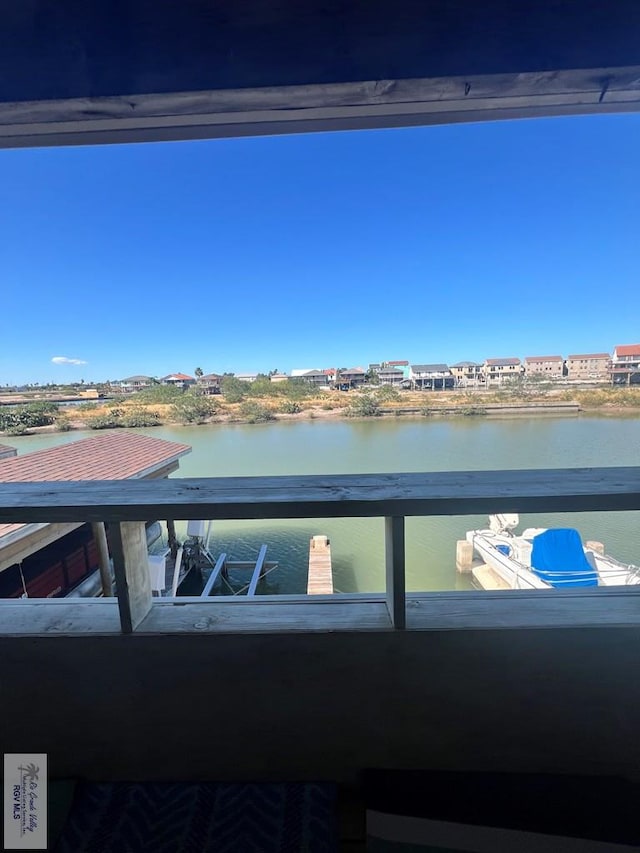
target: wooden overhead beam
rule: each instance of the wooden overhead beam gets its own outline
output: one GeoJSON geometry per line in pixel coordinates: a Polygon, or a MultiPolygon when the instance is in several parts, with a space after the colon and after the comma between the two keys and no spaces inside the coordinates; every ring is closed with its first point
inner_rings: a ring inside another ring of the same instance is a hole
{"type": "Polygon", "coordinates": [[[640,66],[633,67],[401,80],[386,80],[247,89],[186,92],[28,102],[0,103],[0,147],[11,147],[163,141],[455,123],[548,116],[638,111],[640,107],[640,66]]]}

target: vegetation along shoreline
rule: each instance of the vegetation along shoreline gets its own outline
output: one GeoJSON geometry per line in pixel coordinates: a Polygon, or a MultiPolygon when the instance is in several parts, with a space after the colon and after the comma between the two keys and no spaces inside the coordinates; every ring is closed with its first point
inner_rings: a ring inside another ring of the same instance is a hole
{"type": "Polygon", "coordinates": [[[349,392],[320,391],[303,383],[271,384],[268,380],[249,383],[234,379],[224,383],[221,394],[205,395],[191,389],[184,390],[167,386],[155,386],[127,396],[68,405],[42,399],[0,408],[0,433],[9,436],[43,432],[82,429],[140,428],[173,424],[260,423],[279,421],[342,418],[411,417],[525,417],[589,414],[640,416],[640,387],[606,387],[584,390],[560,388],[538,384],[490,391],[401,392],[389,386],[371,386],[349,392]]]}

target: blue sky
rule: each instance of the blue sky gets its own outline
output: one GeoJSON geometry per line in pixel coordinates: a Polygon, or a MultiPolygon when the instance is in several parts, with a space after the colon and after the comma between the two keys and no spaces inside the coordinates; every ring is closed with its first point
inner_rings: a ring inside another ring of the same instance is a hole
{"type": "Polygon", "coordinates": [[[426,362],[610,350],[617,344],[640,341],[640,114],[184,143],[1,151],[0,265],[1,289],[0,384],[118,378],[137,372],[158,376],[177,371],[249,371],[353,365],[392,359],[426,362]],[[82,360],[87,364],[51,363],[54,357],[82,360]]]}

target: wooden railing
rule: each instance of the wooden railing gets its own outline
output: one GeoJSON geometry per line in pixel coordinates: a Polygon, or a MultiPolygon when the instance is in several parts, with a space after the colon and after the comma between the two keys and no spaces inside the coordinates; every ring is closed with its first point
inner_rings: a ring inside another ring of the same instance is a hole
{"type": "Polygon", "coordinates": [[[640,467],[447,472],[361,475],[334,475],[109,481],[25,483],[0,483],[0,522],[116,522],[113,553],[122,631],[133,632],[153,607],[145,560],[135,558],[134,535],[140,523],[154,518],[263,519],[350,517],[385,517],[386,550],[386,605],[393,628],[402,629],[406,626],[405,563],[405,516],[439,516],[521,512],[561,512],[640,510],[640,467]]]}

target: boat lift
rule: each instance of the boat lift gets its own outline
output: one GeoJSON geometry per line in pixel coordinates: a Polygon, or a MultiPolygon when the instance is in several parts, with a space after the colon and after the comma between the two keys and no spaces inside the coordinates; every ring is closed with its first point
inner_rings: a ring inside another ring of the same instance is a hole
{"type": "Polygon", "coordinates": [[[255,561],[236,561],[227,559],[227,553],[222,553],[215,559],[208,546],[212,521],[190,520],[187,524],[187,539],[178,550],[174,567],[167,566],[168,548],[163,554],[149,557],[152,590],[159,595],[175,597],[179,586],[190,572],[194,572],[203,577],[203,572],[209,567],[210,571],[199,597],[210,597],[216,582],[220,581],[222,588],[226,587],[228,594],[235,596],[242,595],[255,596],[259,581],[278,566],[278,562],[266,560],[267,545],[263,544],[255,561]],[[238,590],[231,585],[230,571],[251,570],[251,579],[238,590]]]}

